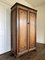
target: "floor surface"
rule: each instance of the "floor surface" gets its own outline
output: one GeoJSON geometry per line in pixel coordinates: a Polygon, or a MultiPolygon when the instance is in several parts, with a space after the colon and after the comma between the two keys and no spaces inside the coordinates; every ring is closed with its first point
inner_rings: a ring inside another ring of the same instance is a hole
{"type": "Polygon", "coordinates": [[[36,51],[33,51],[25,54],[17,58],[13,55],[10,53],[6,53],[2,55],[0,55],[0,60],[45,60],[45,45],[43,44],[38,43],[37,46],[37,47],[36,51]]]}

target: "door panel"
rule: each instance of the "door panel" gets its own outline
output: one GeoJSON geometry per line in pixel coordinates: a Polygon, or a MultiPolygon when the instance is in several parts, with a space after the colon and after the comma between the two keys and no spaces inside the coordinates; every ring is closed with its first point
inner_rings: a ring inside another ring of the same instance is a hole
{"type": "Polygon", "coordinates": [[[27,14],[28,12],[24,10],[20,9],[19,10],[19,34],[18,47],[18,52],[22,52],[27,50],[28,49],[28,45],[27,34],[27,14]]]}
{"type": "Polygon", "coordinates": [[[30,35],[29,46],[30,50],[31,49],[35,47],[35,41],[36,43],[35,38],[35,13],[31,13],[29,14],[30,20],[30,35]]]}

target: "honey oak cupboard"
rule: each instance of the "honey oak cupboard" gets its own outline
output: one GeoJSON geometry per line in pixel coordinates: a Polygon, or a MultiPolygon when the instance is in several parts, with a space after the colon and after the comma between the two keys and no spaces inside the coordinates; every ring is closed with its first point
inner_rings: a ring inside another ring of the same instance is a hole
{"type": "Polygon", "coordinates": [[[16,3],[13,7],[12,5],[11,12],[11,51],[14,55],[19,56],[25,53],[33,50],[36,49],[36,18],[37,10],[30,8],[19,3],[16,3]]]}

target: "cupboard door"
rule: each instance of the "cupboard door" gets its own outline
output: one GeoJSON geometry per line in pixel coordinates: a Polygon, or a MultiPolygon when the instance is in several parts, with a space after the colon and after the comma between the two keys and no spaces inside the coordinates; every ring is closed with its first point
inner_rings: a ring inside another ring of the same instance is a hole
{"type": "Polygon", "coordinates": [[[35,13],[31,13],[29,14],[30,26],[30,35],[29,46],[30,49],[35,48],[36,44],[36,38],[35,40],[36,36],[35,30],[36,26],[35,28],[35,22],[36,14],[35,13]]]}
{"type": "Polygon", "coordinates": [[[19,23],[19,31],[18,29],[19,34],[18,47],[18,52],[22,52],[21,53],[28,50],[28,46],[27,33],[27,18],[28,12],[26,10],[20,9],[18,11],[19,23]]]}

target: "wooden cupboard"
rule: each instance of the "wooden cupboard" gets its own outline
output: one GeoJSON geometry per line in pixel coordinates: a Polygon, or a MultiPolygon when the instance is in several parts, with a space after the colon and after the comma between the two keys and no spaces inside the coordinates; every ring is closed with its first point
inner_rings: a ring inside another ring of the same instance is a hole
{"type": "Polygon", "coordinates": [[[19,56],[25,53],[33,50],[36,49],[36,18],[37,10],[30,8],[19,3],[16,3],[13,7],[12,5],[11,12],[11,51],[14,55],[19,56]]]}

